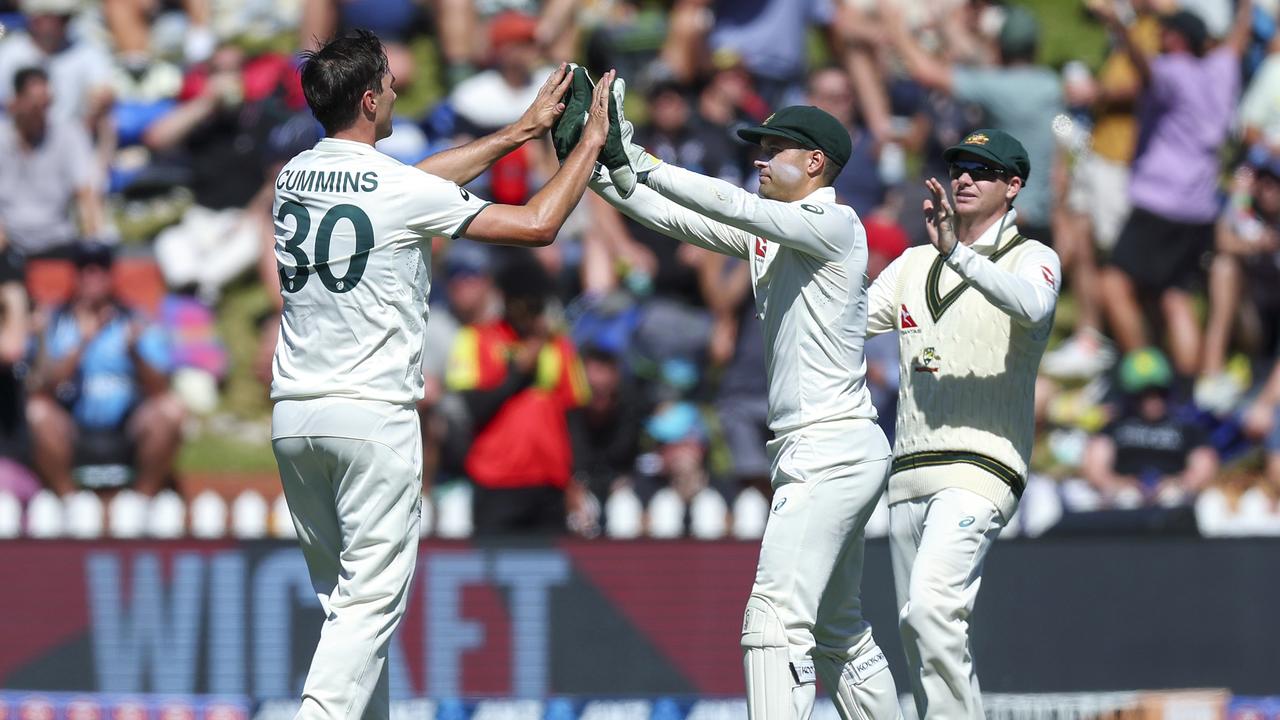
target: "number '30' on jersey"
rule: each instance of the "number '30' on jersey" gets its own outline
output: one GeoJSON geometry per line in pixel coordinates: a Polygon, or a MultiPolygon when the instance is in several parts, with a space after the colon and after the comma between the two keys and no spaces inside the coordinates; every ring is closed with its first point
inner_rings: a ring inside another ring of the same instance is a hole
{"type": "Polygon", "coordinates": [[[453,183],[400,163],[364,143],[328,138],[293,158],[276,177],[273,208],[275,256],[283,300],[282,322],[273,364],[272,400],[331,396],[410,404],[423,396],[421,356],[428,313],[432,236],[456,237],[487,203],[453,183]]]}

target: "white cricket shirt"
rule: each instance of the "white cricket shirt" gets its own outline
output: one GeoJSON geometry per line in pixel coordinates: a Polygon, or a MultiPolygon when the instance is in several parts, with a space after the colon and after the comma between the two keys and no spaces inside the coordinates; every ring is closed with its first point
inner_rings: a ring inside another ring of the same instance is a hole
{"type": "Polygon", "coordinates": [[[273,208],[276,258],[284,303],[280,334],[274,358],[273,400],[340,397],[406,404],[423,398],[421,361],[430,287],[430,237],[455,237],[487,203],[454,183],[400,163],[364,143],[328,138],[290,160],[277,177],[273,208]]]}
{"type": "Polygon", "coordinates": [[[867,308],[867,247],[865,230],[853,209],[837,203],[833,188],[822,188],[802,200],[788,203],[762,198],[726,182],[663,163],[624,201],[606,180],[593,180],[593,189],[627,215],[667,236],[749,261],[757,312],[763,323],[769,392],[769,427],[779,435],[813,423],[845,419],[876,419],[876,412],[865,383],[866,368],[863,353],[867,308]]]}

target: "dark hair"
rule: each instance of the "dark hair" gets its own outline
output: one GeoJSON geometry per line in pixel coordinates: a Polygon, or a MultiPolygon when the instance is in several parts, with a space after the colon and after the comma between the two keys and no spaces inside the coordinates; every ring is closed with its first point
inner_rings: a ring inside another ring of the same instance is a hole
{"type": "Polygon", "coordinates": [[[825,162],[822,175],[822,180],[826,186],[832,186],[844,167],[824,152],[825,162]]]}
{"type": "Polygon", "coordinates": [[[23,93],[32,82],[42,82],[49,83],[48,73],[40,67],[30,66],[18,70],[15,74],[13,80],[13,88],[15,96],[23,93]]]}
{"type": "Polygon", "coordinates": [[[366,30],[358,29],[343,36],[332,39],[317,50],[302,53],[301,81],[305,98],[313,114],[323,127],[328,136],[348,128],[357,120],[361,98],[366,91],[382,92],[382,78],[388,71],[388,61],[384,47],[376,35],[366,30]]]}

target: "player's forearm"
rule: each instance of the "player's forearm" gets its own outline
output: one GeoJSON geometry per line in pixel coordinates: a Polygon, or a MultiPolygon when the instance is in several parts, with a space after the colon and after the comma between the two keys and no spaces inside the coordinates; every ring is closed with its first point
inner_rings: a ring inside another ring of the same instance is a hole
{"type": "Polygon", "coordinates": [[[478,213],[462,234],[471,239],[487,243],[531,247],[547,246],[554,241],[561,227],[584,193],[588,179],[593,171],[602,141],[589,143],[584,140],[568,156],[558,172],[524,206],[502,205],[489,205],[478,213]]]}
{"type": "Polygon", "coordinates": [[[587,142],[584,137],[568,156],[558,172],[529,200],[528,207],[534,212],[533,227],[549,232],[551,240],[580,201],[595,169],[596,159],[604,142],[587,142]]]}
{"type": "Polygon", "coordinates": [[[664,163],[650,173],[646,184],[663,196],[695,213],[737,229],[754,237],[761,237],[823,259],[838,260],[846,256],[853,241],[854,227],[841,228],[837,232],[821,224],[830,220],[821,209],[803,210],[801,205],[764,199],[722,180],[712,178],[664,163]]]}
{"type": "Polygon", "coordinates": [[[426,158],[417,164],[416,168],[464,186],[486,171],[502,157],[518,148],[525,142],[534,138],[530,130],[518,128],[514,123],[498,131],[472,141],[461,146],[440,152],[426,158]]]}
{"type": "Polygon", "coordinates": [[[1042,270],[1049,275],[1032,280],[1002,269],[964,244],[958,244],[947,259],[947,264],[994,305],[1024,325],[1036,325],[1051,317],[1056,307],[1057,293],[1053,284],[1061,273],[1056,263],[1047,261],[1042,270]]]}
{"type": "Polygon", "coordinates": [[[620,212],[648,228],[674,239],[721,254],[747,259],[747,237],[734,228],[707,218],[664,197],[653,189],[644,185],[638,185],[630,197],[624,200],[606,178],[596,178],[591,185],[593,191],[620,212]]]}

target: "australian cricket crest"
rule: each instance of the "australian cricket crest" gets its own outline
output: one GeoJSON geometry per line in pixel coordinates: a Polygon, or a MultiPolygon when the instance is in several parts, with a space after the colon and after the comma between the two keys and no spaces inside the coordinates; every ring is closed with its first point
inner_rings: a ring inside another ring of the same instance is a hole
{"type": "Polygon", "coordinates": [[[925,347],[913,364],[915,372],[923,372],[934,373],[938,372],[941,359],[933,346],[925,347]]]}

